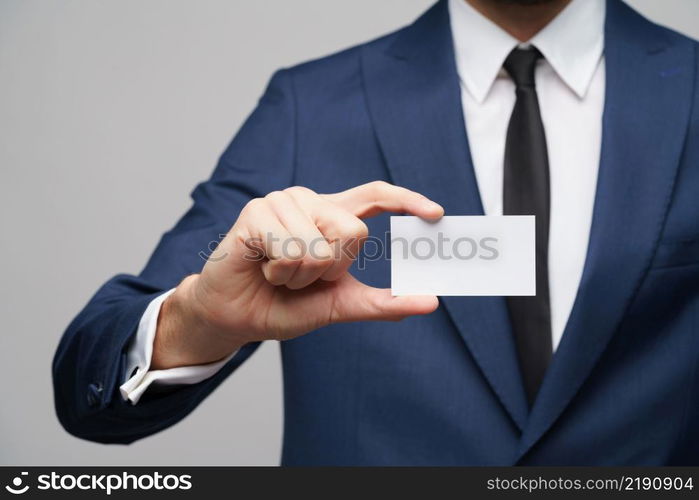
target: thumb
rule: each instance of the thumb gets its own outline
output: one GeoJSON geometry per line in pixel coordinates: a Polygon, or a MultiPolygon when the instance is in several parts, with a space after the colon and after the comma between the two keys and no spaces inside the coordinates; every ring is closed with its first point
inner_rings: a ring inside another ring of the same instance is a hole
{"type": "Polygon", "coordinates": [[[348,282],[336,289],[337,295],[334,304],[333,322],[374,321],[396,321],[409,316],[429,314],[436,310],[439,304],[437,296],[400,296],[396,297],[391,295],[391,290],[371,287],[364,284],[348,274],[342,279],[348,282]]]}

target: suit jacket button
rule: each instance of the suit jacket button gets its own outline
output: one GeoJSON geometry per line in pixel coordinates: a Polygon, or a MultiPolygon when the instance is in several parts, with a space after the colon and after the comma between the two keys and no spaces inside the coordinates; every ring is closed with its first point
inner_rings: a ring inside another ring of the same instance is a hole
{"type": "Polygon", "coordinates": [[[87,397],[88,406],[93,407],[98,406],[101,400],[103,389],[102,385],[99,383],[93,383],[88,386],[87,397]]]}

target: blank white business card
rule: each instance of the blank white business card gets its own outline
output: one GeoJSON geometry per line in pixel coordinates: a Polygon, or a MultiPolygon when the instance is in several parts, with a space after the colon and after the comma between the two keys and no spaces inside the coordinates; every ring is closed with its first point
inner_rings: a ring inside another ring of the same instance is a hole
{"type": "Polygon", "coordinates": [[[393,295],[484,296],[530,296],[536,294],[535,243],[535,216],[444,216],[438,221],[428,221],[412,216],[391,216],[391,286],[393,295]]]}

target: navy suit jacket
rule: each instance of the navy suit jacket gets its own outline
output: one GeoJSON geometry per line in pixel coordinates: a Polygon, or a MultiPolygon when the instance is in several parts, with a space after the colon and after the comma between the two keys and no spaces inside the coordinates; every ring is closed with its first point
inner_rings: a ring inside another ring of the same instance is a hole
{"type": "MultiPolygon", "coordinates": [[[[527,406],[504,298],[500,297],[443,297],[436,313],[395,323],[372,322],[334,325],[281,344],[285,401],[283,464],[423,465],[494,464],[699,464],[699,105],[697,81],[697,43],[648,21],[618,0],[608,0],[605,34],[606,90],[600,170],[588,253],[582,279],[568,324],[533,407],[527,406]]],[[[464,125],[446,2],[440,1],[408,28],[337,54],[275,73],[258,106],[223,154],[211,178],[193,190],[193,206],[160,242],[140,275],[118,275],[105,284],[69,326],[57,350],[53,366],[56,410],[63,426],[75,436],[100,442],[128,443],[159,431],[184,418],[259,347],[247,344],[218,374],[205,381],[170,392],[148,394],[135,406],[123,402],[117,388],[124,379],[124,352],[149,301],[204,265],[200,254],[229,229],[246,201],[295,184],[321,192],[334,192],[379,179],[411,188],[444,205],[447,214],[483,214],[464,125]]],[[[389,287],[389,261],[383,259],[351,272],[369,285],[389,287]]],[[[369,220],[370,232],[381,235],[389,228],[387,216],[369,220]]]]}

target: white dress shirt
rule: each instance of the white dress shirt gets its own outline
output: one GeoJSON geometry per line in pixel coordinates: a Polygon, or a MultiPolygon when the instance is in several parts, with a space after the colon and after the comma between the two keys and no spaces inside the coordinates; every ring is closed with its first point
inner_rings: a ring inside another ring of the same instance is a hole
{"type": "MultiPolygon", "coordinates": [[[[553,348],[557,348],[574,302],[583,269],[591,224],[600,153],[605,85],[603,49],[605,0],[574,0],[551,22],[524,45],[479,13],[464,0],[448,0],[457,68],[461,85],[461,100],[475,173],[484,210],[487,215],[502,215],[504,154],[507,126],[516,99],[514,84],[502,67],[507,56],[516,46],[533,45],[544,55],[536,67],[535,80],[548,149],[551,193],[551,213],[549,243],[549,273],[553,348]]],[[[215,363],[162,370],[149,370],[160,305],[172,290],[153,300],[143,315],[136,335],[128,350],[127,379],[120,388],[123,398],[136,404],[148,387],[197,383],[213,375],[234,355],[215,363]]]]}

